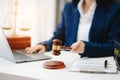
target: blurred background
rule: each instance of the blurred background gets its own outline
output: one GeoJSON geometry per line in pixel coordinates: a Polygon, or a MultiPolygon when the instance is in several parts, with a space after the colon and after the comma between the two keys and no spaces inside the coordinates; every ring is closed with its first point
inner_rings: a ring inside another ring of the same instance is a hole
{"type": "Polygon", "coordinates": [[[61,11],[63,10],[64,6],[65,3],[70,1],[72,0],[0,0],[0,20],[0,24],[3,28],[6,35],[11,35],[15,26],[16,30],[16,34],[19,35],[27,35],[31,36],[31,45],[34,45],[38,43],[39,42],[50,39],[51,37],[52,36],[57,24],[60,22],[61,16],[61,11]]]}

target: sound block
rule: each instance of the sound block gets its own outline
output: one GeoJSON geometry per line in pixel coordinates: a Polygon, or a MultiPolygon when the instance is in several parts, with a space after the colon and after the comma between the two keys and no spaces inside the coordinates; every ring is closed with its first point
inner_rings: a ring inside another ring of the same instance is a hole
{"type": "Polygon", "coordinates": [[[44,68],[49,69],[61,69],[65,67],[65,66],[64,62],[60,61],[46,61],[43,65],[44,68]]]}

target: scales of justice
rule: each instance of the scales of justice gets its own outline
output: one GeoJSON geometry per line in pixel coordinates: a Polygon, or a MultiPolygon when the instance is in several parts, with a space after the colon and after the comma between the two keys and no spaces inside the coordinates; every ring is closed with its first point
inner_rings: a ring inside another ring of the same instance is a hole
{"type": "MultiPolygon", "coordinates": [[[[17,37],[18,35],[16,32],[17,28],[17,24],[18,12],[18,7],[19,3],[18,0],[14,0],[13,2],[14,6],[14,11],[7,14],[7,15],[11,14],[13,17],[13,23],[12,24],[14,25],[10,26],[10,21],[8,20],[9,22],[8,21],[9,25],[5,26],[2,27],[3,30],[9,30],[13,29],[13,31],[11,35],[13,37],[17,37]]],[[[28,27],[21,27],[20,30],[25,31],[29,31],[31,29],[28,27]]],[[[7,16],[6,19],[8,19],[9,19],[9,16],[7,16]]],[[[6,23],[5,22],[5,24],[6,24],[6,23]]]]}

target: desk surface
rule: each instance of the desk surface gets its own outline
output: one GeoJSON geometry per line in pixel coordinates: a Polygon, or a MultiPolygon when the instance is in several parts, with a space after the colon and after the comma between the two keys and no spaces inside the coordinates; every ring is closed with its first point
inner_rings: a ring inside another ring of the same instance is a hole
{"type": "Polygon", "coordinates": [[[88,73],[76,72],[72,72],[68,71],[68,69],[74,60],[78,59],[79,57],[79,55],[71,53],[72,52],[62,51],[62,54],[59,56],[55,56],[51,54],[51,52],[44,53],[47,55],[52,56],[52,59],[50,60],[60,60],[64,62],[66,66],[66,67],[67,68],[54,70],[44,69],[42,66],[45,61],[46,61],[48,60],[43,61],[39,61],[33,62],[23,63],[17,64],[6,60],[2,58],[0,58],[0,72],[2,72],[10,74],[23,76],[28,77],[34,78],[42,80],[69,80],[67,79],[72,80],[80,80],[78,79],[83,80],[104,80],[102,79],[107,80],[119,80],[120,78],[120,72],[117,73],[119,74],[94,74],[96,73],[92,74],[88,73]]]}

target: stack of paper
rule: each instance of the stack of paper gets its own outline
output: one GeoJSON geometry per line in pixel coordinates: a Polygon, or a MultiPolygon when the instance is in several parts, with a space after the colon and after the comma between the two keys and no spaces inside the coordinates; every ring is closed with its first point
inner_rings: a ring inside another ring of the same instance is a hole
{"type": "Polygon", "coordinates": [[[117,73],[116,63],[115,62],[113,57],[105,57],[103,58],[82,58],[75,60],[69,70],[72,71],[89,72],[92,73],[96,72],[94,73],[117,73]],[[106,59],[107,61],[107,66],[105,63],[106,59]]]}

